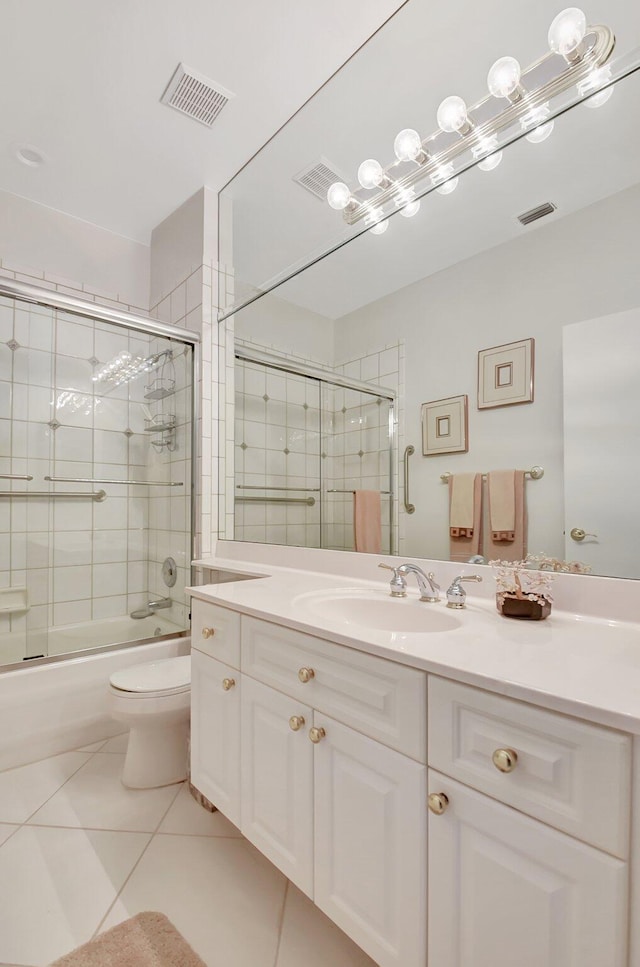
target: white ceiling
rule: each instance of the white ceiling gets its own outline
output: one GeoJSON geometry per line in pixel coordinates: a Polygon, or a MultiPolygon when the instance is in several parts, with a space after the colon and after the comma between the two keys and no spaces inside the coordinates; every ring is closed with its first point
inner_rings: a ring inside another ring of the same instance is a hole
{"type": "MultiPolygon", "coordinates": [[[[459,93],[471,104],[485,93],[487,67],[500,55],[515,54],[524,67],[545,52],[548,24],[562,6],[561,0],[539,0],[534,4],[513,4],[512,0],[483,0],[481,17],[469,0],[450,0],[445,8],[411,0],[224,190],[233,205],[233,261],[236,271],[236,295],[247,282],[247,290],[262,288],[267,281],[352,235],[339,215],[293,182],[291,177],[305,165],[325,155],[353,185],[358,162],[376,156],[383,164],[391,161],[393,137],[401,127],[413,126],[424,136],[434,130],[437,104],[446,94],[459,93]]],[[[640,113],[640,76],[622,81],[609,102],[597,111],[580,106],[558,120],[551,139],[538,145],[521,142],[506,149],[501,166],[488,174],[475,169],[462,176],[456,193],[445,197],[433,193],[423,200],[421,213],[409,220],[394,215],[385,236],[364,236],[277,290],[277,296],[335,319],[400,287],[523,233],[515,216],[547,200],[559,205],[556,219],[639,181],[640,129],[629,121],[640,113]]],[[[617,35],[614,63],[630,60],[640,45],[640,5],[629,0],[591,0],[586,7],[589,23],[608,23],[617,35]]]]}
{"type": "Polygon", "coordinates": [[[330,0],[196,0],[3,0],[1,12],[3,42],[0,63],[0,188],[83,219],[127,237],[147,243],[154,226],[203,185],[218,190],[341,64],[401,5],[400,0],[369,0],[358,3],[330,0]],[[236,95],[210,129],[160,104],[160,98],[179,61],[229,89],[236,95]],[[11,146],[24,142],[35,146],[48,158],[45,166],[30,169],[16,160],[11,146]]]}

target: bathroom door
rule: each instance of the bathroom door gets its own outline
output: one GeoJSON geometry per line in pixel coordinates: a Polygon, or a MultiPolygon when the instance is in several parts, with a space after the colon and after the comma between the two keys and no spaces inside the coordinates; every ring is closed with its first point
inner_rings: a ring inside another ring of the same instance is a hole
{"type": "Polygon", "coordinates": [[[563,330],[564,408],[565,552],[566,560],[578,560],[591,566],[594,573],[612,576],[640,577],[640,515],[637,507],[640,472],[640,381],[637,376],[640,357],[640,309],[635,309],[567,326],[563,330]],[[580,530],[587,535],[580,541],[580,530]]]}

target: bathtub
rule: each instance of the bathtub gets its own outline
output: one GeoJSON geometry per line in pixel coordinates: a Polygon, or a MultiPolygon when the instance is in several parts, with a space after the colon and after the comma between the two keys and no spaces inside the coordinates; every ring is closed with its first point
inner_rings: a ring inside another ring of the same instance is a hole
{"type": "Polygon", "coordinates": [[[140,619],[133,619],[129,616],[115,617],[66,626],[52,627],[48,634],[48,656],[56,656],[109,645],[121,644],[168,635],[178,636],[183,629],[161,615],[163,612],[140,619]]]}
{"type": "Polygon", "coordinates": [[[123,726],[111,720],[108,704],[108,681],[114,671],[145,661],[188,654],[190,650],[190,636],[175,636],[176,625],[155,615],[147,619],[118,618],[50,630],[49,640],[71,656],[22,663],[0,674],[0,771],[78,747],[121,732],[123,726]],[[128,633],[137,638],[150,628],[152,635],[159,627],[164,638],[142,644],[124,644],[128,639],[120,640],[124,647],[107,647],[114,644],[114,635],[128,633]],[[102,643],[102,650],[83,651],[88,648],[98,649],[102,643]]]}

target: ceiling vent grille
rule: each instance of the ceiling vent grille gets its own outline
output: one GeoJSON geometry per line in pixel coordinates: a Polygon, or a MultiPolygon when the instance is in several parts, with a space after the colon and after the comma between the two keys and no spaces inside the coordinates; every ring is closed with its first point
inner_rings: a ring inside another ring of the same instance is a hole
{"type": "Polygon", "coordinates": [[[521,224],[525,226],[530,224],[535,221],[548,215],[555,211],[557,207],[554,203],[547,202],[518,216],[518,219],[521,224]]]}
{"type": "Polygon", "coordinates": [[[212,125],[233,94],[214,82],[181,63],[174,73],[161,99],[161,103],[168,105],[209,127],[212,125]]]}
{"type": "Polygon", "coordinates": [[[307,166],[294,176],[293,180],[323,202],[326,202],[328,188],[335,182],[345,181],[345,179],[326,158],[322,157],[318,161],[307,166]]]}

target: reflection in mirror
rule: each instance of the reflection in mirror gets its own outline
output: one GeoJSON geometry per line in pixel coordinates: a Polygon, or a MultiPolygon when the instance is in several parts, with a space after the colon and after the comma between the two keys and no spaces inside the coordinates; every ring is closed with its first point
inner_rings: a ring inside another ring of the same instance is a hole
{"type": "MultiPolygon", "coordinates": [[[[429,194],[416,218],[391,217],[385,234],[366,232],[234,315],[237,347],[248,346],[377,386],[397,393],[391,482],[386,489],[369,470],[373,434],[366,407],[361,407],[349,432],[337,432],[342,406],[320,401],[318,421],[333,431],[332,452],[320,442],[320,462],[332,471],[306,476],[316,458],[305,449],[305,474],[269,476],[269,467],[281,472],[286,434],[304,427],[284,422],[274,431],[264,404],[264,430],[250,430],[265,449],[264,476],[251,475],[251,485],[318,485],[320,511],[296,504],[297,531],[289,528],[279,505],[260,505],[258,526],[237,515],[237,538],[354,548],[353,508],[337,511],[333,543],[322,526],[330,481],[339,479],[345,490],[392,490],[389,520],[397,536],[392,546],[400,556],[466,560],[475,554],[513,560],[526,551],[581,563],[597,574],[640,577],[640,516],[635,510],[636,453],[640,452],[640,274],[637,270],[637,225],[640,219],[637,128],[628,122],[640,109],[640,75],[632,73],[616,83],[613,96],[595,112],[580,104],[556,119],[553,136],[535,146],[522,139],[506,148],[496,172],[466,171],[452,195],[429,194]],[[413,516],[405,514],[402,455],[409,444],[416,448],[409,462],[413,516]],[[441,430],[435,446],[423,444],[423,417],[441,430]],[[517,217],[548,202],[548,214],[523,224],[517,217]],[[541,466],[543,475],[512,475],[541,466]],[[260,537],[246,526],[264,527],[260,537]],[[458,437],[464,424],[466,449],[458,437]]],[[[247,485],[247,465],[260,469],[243,425],[247,396],[240,403],[236,450],[236,485],[247,485]]],[[[304,434],[321,433],[305,423],[304,434]]]]}

